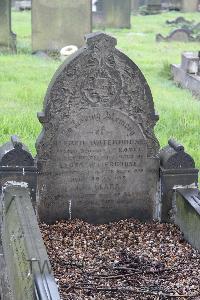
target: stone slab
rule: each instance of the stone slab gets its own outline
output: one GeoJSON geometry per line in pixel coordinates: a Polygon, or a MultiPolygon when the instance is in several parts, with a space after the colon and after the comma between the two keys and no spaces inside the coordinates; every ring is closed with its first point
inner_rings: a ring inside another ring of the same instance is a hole
{"type": "Polygon", "coordinates": [[[175,222],[180,228],[183,233],[185,238],[192,246],[200,251],[200,191],[197,189],[179,189],[176,191],[175,202],[175,222]]]}
{"type": "Polygon", "coordinates": [[[0,52],[3,51],[11,51],[15,52],[16,50],[16,36],[11,30],[11,0],[1,0],[0,3],[0,52]]]}
{"type": "Polygon", "coordinates": [[[187,89],[191,91],[194,96],[198,99],[200,99],[200,76],[191,74],[189,74],[182,69],[180,65],[176,65],[174,63],[171,67],[173,78],[176,83],[180,84],[180,86],[187,89]]]}
{"type": "Polygon", "coordinates": [[[10,288],[14,300],[31,300],[36,299],[35,290],[35,276],[41,276],[46,282],[47,285],[48,297],[53,290],[54,298],[47,298],[50,299],[60,300],[56,284],[54,280],[50,264],[42,238],[34,211],[32,206],[28,189],[20,186],[9,186],[4,191],[1,202],[1,211],[2,219],[0,224],[1,232],[1,237],[3,248],[3,252],[6,264],[7,275],[9,280],[10,288]],[[48,286],[49,278],[51,278],[51,285],[48,286]]]}
{"type": "Polygon", "coordinates": [[[70,45],[75,45],[80,48],[84,43],[84,35],[91,32],[91,5],[92,5],[90,0],[78,0],[74,1],[68,0],[60,0],[56,1],[52,0],[32,0],[32,51],[35,52],[40,50],[43,51],[60,51],[64,47],[70,45]]]}
{"type": "Polygon", "coordinates": [[[159,161],[157,157],[158,143],[153,132],[153,128],[158,118],[155,113],[151,94],[148,84],[138,67],[127,57],[115,48],[116,43],[115,39],[103,33],[96,33],[87,36],[87,45],[67,61],[54,76],[48,89],[45,100],[44,112],[39,115],[39,119],[43,126],[43,131],[37,142],[37,164],[39,173],[38,184],[39,215],[42,221],[52,223],[59,219],[81,218],[93,223],[103,223],[124,218],[133,217],[146,220],[154,218],[159,165],[159,161]]]}

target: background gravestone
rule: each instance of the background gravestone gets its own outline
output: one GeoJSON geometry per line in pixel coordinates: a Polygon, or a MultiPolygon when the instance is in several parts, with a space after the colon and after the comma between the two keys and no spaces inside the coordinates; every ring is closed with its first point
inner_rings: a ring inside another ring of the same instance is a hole
{"type": "Polygon", "coordinates": [[[160,12],[161,8],[161,0],[147,0],[146,2],[147,6],[147,10],[151,13],[151,12],[154,13],[160,12]]]}
{"type": "Polygon", "coordinates": [[[140,2],[139,0],[131,0],[131,11],[133,14],[137,14],[139,12],[140,2]]]}
{"type": "Polygon", "coordinates": [[[154,126],[158,118],[155,114],[151,92],[145,79],[138,67],[126,56],[115,48],[116,39],[102,33],[88,34],[86,47],[82,48],[79,52],[65,63],[55,75],[48,89],[45,100],[44,112],[38,115],[39,119],[43,126],[43,130],[36,144],[39,176],[38,180],[39,214],[41,220],[50,223],[58,219],[79,218],[96,223],[102,223],[130,217],[134,217],[145,220],[155,218],[156,210],[156,196],[159,168],[159,162],[156,156],[159,146],[153,132],[154,126]]]}
{"type": "Polygon", "coordinates": [[[8,50],[15,51],[16,49],[16,43],[15,45],[16,40],[16,36],[11,30],[11,1],[9,0],[1,0],[0,3],[0,51],[3,50],[8,50]]]}
{"type": "Polygon", "coordinates": [[[68,0],[32,0],[32,51],[35,52],[39,50],[48,51],[58,51],[65,46],[70,45],[75,45],[79,47],[83,45],[84,41],[83,36],[87,33],[91,32],[91,0],[78,0],[74,1],[68,0]]]}
{"type": "Polygon", "coordinates": [[[197,11],[198,6],[198,2],[200,1],[197,0],[182,0],[182,10],[185,12],[193,12],[197,11]]]}
{"type": "Polygon", "coordinates": [[[119,28],[130,28],[131,26],[130,16],[131,14],[131,0],[123,0],[125,1],[117,0],[97,0],[96,3],[96,11],[93,17],[93,25],[99,25],[104,27],[119,28]]]}

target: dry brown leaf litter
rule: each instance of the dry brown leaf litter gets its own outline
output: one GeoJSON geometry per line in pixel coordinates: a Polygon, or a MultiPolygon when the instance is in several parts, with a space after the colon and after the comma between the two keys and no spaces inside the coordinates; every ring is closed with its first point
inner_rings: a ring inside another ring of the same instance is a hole
{"type": "Polygon", "coordinates": [[[191,299],[200,300],[200,253],[192,248],[183,238],[182,234],[175,225],[169,224],[152,223],[144,224],[132,219],[130,220],[125,220],[114,223],[95,226],[79,220],[75,220],[64,222],[58,222],[53,225],[40,224],[43,237],[53,269],[55,277],[58,281],[61,297],[64,300],[92,300],[115,299],[119,300],[144,299],[191,299]]]}

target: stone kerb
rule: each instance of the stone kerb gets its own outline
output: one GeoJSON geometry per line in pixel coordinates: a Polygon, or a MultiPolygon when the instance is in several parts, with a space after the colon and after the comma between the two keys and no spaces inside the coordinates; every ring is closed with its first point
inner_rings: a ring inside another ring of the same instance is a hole
{"type": "Polygon", "coordinates": [[[200,191],[197,189],[192,188],[194,189],[178,189],[176,190],[175,201],[175,205],[174,218],[175,222],[180,228],[183,233],[185,238],[192,246],[200,251],[200,191]]]}
{"type": "Polygon", "coordinates": [[[9,300],[13,299],[18,300],[51,299],[60,300],[56,283],[52,271],[51,267],[42,238],[37,221],[37,219],[32,206],[29,190],[18,183],[18,185],[8,187],[4,189],[0,204],[0,214],[1,218],[0,222],[0,245],[3,250],[3,256],[0,257],[0,263],[4,260],[4,274],[0,274],[1,276],[7,274],[7,283],[9,283],[9,294],[2,285],[3,279],[0,283],[0,291],[3,292],[2,298],[4,299],[5,292],[9,300]]]}

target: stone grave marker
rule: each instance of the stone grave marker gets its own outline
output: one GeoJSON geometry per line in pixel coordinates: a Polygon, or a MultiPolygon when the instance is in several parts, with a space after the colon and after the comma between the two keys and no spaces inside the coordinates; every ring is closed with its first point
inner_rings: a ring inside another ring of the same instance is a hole
{"type": "Polygon", "coordinates": [[[148,0],[146,1],[147,5],[147,8],[148,12],[153,13],[159,13],[161,10],[161,1],[159,0],[148,0]]]}
{"type": "Polygon", "coordinates": [[[74,1],[68,0],[60,0],[56,1],[52,0],[32,0],[32,51],[35,52],[40,50],[43,51],[60,51],[64,47],[70,45],[74,45],[78,47],[82,46],[84,42],[83,36],[91,31],[91,0],[78,0],[74,1]]]}
{"type": "Polygon", "coordinates": [[[1,0],[0,3],[0,53],[3,49],[3,51],[10,50],[14,52],[16,51],[16,35],[12,32],[11,27],[11,1],[9,0],[1,0]]]}
{"type": "Polygon", "coordinates": [[[44,107],[44,112],[38,115],[39,119],[43,126],[43,130],[36,144],[37,151],[38,181],[39,216],[41,220],[50,223],[58,219],[80,218],[95,223],[102,223],[125,218],[133,217],[145,220],[155,218],[156,204],[156,196],[159,168],[159,162],[157,156],[159,146],[154,134],[153,129],[158,118],[154,110],[154,106],[150,89],[140,69],[125,55],[115,48],[116,44],[116,39],[103,33],[87,34],[86,44],[83,48],[66,62],[62,66],[53,78],[47,92],[44,107]]]}
{"type": "Polygon", "coordinates": [[[117,0],[97,0],[96,3],[96,11],[93,15],[93,25],[96,26],[106,27],[117,28],[130,28],[131,26],[131,22],[130,18],[131,14],[131,0],[123,0],[125,1],[117,0]]]}

